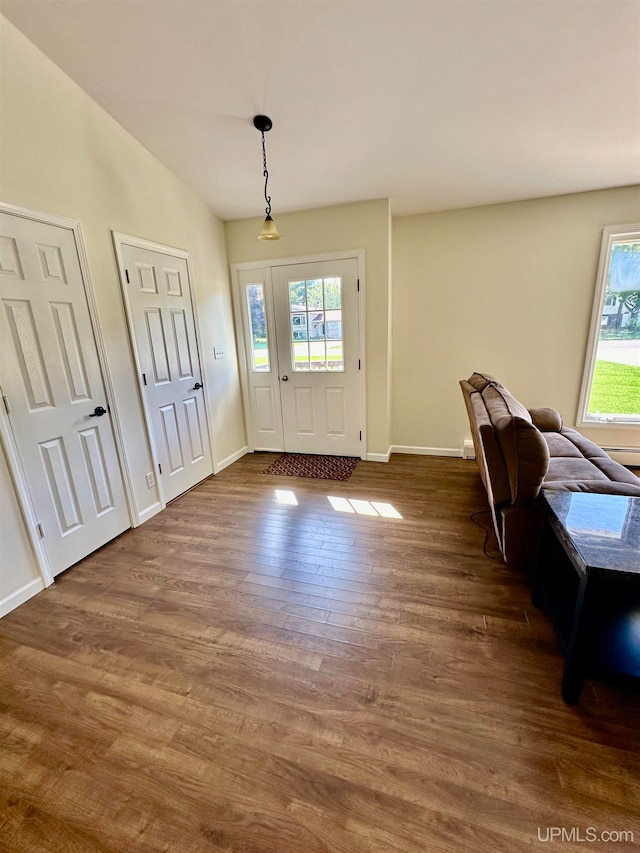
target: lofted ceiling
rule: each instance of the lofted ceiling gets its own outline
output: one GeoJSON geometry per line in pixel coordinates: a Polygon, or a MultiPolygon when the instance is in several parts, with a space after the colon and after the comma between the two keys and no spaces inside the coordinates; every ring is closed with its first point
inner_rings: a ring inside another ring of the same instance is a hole
{"type": "Polygon", "coordinates": [[[267,113],[275,125],[266,138],[273,213],[388,196],[396,215],[473,206],[640,183],[640,0],[172,0],[0,0],[0,12],[226,220],[262,214],[264,210],[260,133],[251,124],[254,113],[267,113]]]}

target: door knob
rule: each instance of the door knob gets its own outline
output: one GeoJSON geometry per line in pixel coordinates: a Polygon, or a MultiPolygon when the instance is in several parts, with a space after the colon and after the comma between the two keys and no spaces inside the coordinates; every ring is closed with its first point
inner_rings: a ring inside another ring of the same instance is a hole
{"type": "Polygon", "coordinates": [[[281,378],[281,381],[285,382],[288,381],[288,377],[287,375],[283,375],[281,378]]]}
{"type": "Polygon", "coordinates": [[[198,390],[204,386],[199,382],[196,382],[191,390],[198,390]]]}
{"type": "Polygon", "coordinates": [[[94,412],[89,415],[89,417],[100,417],[107,413],[107,410],[101,406],[97,406],[94,411],[94,412]]]}

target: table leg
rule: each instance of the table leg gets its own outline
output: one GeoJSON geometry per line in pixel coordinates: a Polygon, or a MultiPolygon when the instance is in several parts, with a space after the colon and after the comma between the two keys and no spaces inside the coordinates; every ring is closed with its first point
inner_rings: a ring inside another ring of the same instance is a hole
{"type": "Polygon", "coordinates": [[[583,689],[585,677],[585,633],[588,629],[589,601],[587,595],[588,575],[585,575],[581,580],[575,604],[569,642],[566,654],[562,685],[562,697],[567,704],[574,704],[578,702],[583,689]]]}

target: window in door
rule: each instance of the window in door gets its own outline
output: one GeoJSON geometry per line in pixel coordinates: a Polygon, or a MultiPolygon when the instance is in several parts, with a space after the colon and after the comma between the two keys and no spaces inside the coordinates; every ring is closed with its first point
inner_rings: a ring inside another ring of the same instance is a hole
{"type": "Polygon", "coordinates": [[[342,326],[342,283],[340,277],[329,277],[325,278],[295,281],[289,282],[289,302],[292,358],[293,370],[298,371],[344,371],[344,360],[342,326]]]}
{"type": "Polygon", "coordinates": [[[266,316],[264,286],[262,282],[246,285],[246,293],[249,322],[253,372],[270,372],[270,362],[268,333],[266,316]]]}
{"type": "Polygon", "coordinates": [[[603,238],[588,351],[580,403],[579,419],[580,425],[591,425],[599,423],[640,424],[640,225],[605,228],[603,238]]]}

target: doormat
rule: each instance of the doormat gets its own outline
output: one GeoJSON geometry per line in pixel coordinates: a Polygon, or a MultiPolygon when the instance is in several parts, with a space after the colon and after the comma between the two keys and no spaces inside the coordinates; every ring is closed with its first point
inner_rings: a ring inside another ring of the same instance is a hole
{"type": "Polygon", "coordinates": [[[351,457],[301,454],[294,454],[284,453],[261,473],[265,474],[346,481],[349,479],[360,459],[351,457]]]}

